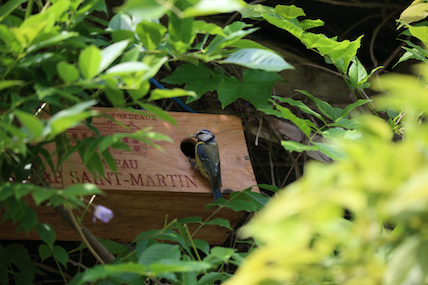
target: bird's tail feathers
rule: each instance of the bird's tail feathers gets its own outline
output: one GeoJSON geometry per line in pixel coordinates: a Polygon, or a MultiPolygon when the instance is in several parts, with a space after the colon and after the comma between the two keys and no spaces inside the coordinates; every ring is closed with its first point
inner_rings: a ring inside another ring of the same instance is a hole
{"type": "Polygon", "coordinates": [[[217,199],[222,198],[223,198],[221,191],[219,187],[214,188],[216,189],[212,189],[213,193],[213,195],[214,203],[217,199]]]}

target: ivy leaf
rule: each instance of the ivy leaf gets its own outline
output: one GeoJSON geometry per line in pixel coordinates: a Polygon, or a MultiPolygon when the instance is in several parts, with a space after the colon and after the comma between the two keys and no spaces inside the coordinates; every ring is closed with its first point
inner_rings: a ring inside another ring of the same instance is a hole
{"type": "Polygon", "coordinates": [[[222,108],[224,108],[235,101],[239,98],[242,98],[251,102],[257,109],[269,108],[269,100],[272,95],[271,89],[276,81],[282,81],[282,77],[276,73],[256,70],[248,69],[243,74],[243,78],[241,83],[236,77],[225,77],[219,86],[218,95],[222,103],[222,108]]]}
{"type": "Polygon", "coordinates": [[[195,97],[188,97],[187,103],[195,101],[201,98],[201,96],[207,92],[217,90],[221,81],[223,80],[223,75],[219,74],[215,74],[213,75],[211,70],[203,64],[201,63],[196,66],[192,64],[184,64],[180,67],[175,70],[174,73],[160,81],[172,84],[185,84],[185,90],[191,90],[195,92],[197,96],[195,97]]]}

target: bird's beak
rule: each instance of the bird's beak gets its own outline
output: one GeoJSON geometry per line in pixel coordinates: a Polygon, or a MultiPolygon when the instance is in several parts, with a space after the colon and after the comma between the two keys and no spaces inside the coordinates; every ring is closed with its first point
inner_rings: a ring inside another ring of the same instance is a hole
{"type": "Polygon", "coordinates": [[[190,137],[195,138],[196,138],[197,134],[192,134],[194,135],[189,135],[190,137]]]}

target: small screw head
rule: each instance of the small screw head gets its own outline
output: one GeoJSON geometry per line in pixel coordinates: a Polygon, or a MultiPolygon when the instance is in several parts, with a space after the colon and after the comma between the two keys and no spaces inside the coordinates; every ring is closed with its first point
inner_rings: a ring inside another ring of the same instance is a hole
{"type": "Polygon", "coordinates": [[[249,160],[250,159],[248,155],[245,155],[244,158],[245,160],[249,160]]]}

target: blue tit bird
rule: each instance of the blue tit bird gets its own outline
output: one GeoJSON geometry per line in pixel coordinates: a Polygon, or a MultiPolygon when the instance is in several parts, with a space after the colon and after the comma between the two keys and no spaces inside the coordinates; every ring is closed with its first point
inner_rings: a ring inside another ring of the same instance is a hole
{"type": "Polygon", "coordinates": [[[195,154],[196,162],[195,169],[199,170],[202,175],[207,178],[210,182],[213,194],[214,202],[219,198],[223,198],[222,194],[220,189],[222,185],[221,179],[220,160],[219,154],[218,145],[215,139],[215,135],[208,130],[202,129],[192,136],[198,139],[198,141],[195,147],[195,154]]]}

